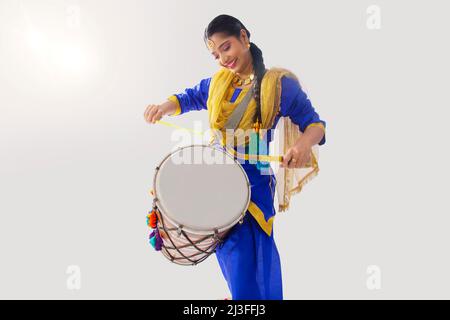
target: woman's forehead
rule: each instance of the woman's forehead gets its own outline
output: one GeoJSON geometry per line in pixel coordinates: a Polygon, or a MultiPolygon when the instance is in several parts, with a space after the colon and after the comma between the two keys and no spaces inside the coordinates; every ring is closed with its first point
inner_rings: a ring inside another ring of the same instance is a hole
{"type": "Polygon", "coordinates": [[[228,36],[221,33],[216,33],[214,34],[208,38],[207,43],[209,50],[213,53],[217,50],[224,44],[229,41],[231,41],[235,38],[232,36],[228,36]]]}

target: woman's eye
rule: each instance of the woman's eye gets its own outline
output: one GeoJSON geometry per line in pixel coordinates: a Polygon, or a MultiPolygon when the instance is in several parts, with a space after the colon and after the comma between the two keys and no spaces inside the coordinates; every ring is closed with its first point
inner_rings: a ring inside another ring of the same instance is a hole
{"type": "Polygon", "coordinates": [[[229,46],[225,48],[224,47],[224,51],[228,51],[230,47],[229,46]]]}

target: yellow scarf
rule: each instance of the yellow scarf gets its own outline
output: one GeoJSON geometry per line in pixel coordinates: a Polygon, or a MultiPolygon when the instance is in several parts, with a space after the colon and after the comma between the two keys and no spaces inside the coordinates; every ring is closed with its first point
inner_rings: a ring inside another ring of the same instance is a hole
{"type": "MultiPolygon", "coordinates": [[[[284,76],[292,77],[298,81],[297,77],[293,73],[286,69],[280,68],[271,68],[266,73],[263,78],[261,85],[261,90],[260,94],[262,114],[262,129],[270,129],[273,125],[275,118],[278,113],[280,108],[281,90],[281,78],[284,76]]],[[[225,130],[223,127],[223,121],[219,121],[222,110],[225,104],[231,104],[225,98],[227,91],[230,86],[235,74],[227,68],[221,68],[212,78],[209,90],[209,97],[207,102],[207,106],[210,126],[211,129],[221,130],[222,134],[225,135],[225,130]]],[[[251,129],[253,125],[253,117],[256,112],[256,101],[252,98],[237,128],[245,130],[251,129]]],[[[236,132],[237,138],[243,135],[236,132]]]]}
{"type": "MultiPolygon", "coordinates": [[[[311,162],[304,168],[278,168],[277,176],[277,191],[279,207],[279,211],[284,211],[288,209],[291,195],[300,192],[304,184],[305,184],[318,174],[319,169],[318,164],[318,147],[317,145],[312,148],[311,162]]],[[[260,100],[261,98],[261,117],[263,129],[271,129],[274,123],[276,116],[279,112],[281,99],[281,78],[285,76],[293,78],[298,82],[299,81],[295,74],[284,68],[275,67],[268,70],[264,76],[261,85],[260,100]]],[[[224,105],[231,102],[226,101],[225,96],[234,76],[233,72],[226,68],[222,68],[215,73],[211,80],[207,105],[210,127],[212,130],[216,129],[220,130],[225,137],[223,125],[223,121],[218,121],[220,115],[224,105]]],[[[297,125],[292,122],[289,117],[283,117],[280,121],[279,126],[283,129],[279,130],[279,136],[273,137],[280,140],[283,154],[295,143],[302,133],[297,125]]],[[[256,103],[253,98],[247,108],[237,128],[245,130],[251,129],[253,124],[253,117],[256,111],[256,103]]],[[[260,224],[264,223],[269,224],[259,218],[260,224]]],[[[223,138],[221,142],[223,145],[227,142],[223,138]]],[[[238,138],[237,144],[243,141],[238,138]]],[[[234,136],[239,136],[238,131],[234,136]]],[[[270,229],[268,224],[266,229],[270,229]]]]}

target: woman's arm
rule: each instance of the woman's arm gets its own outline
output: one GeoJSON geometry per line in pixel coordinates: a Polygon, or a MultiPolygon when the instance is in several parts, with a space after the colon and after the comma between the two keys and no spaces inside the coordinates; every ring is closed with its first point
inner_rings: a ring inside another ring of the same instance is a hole
{"type": "Polygon", "coordinates": [[[187,88],[181,93],[171,95],[164,103],[157,105],[149,105],[144,113],[144,117],[147,122],[152,124],[161,119],[162,117],[167,115],[172,116],[179,115],[194,110],[198,110],[207,109],[207,102],[211,78],[207,78],[200,81],[201,82],[192,88],[187,88]]]}
{"type": "Polygon", "coordinates": [[[303,133],[294,144],[286,153],[283,157],[282,167],[297,168],[304,167],[310,160],[312,148],[315,144],[323,145],[325,142],[325,134],[326,122],[322,120],[312,105],[306,94],[301,88],[299,83],[294,79],[282,77],[282,95],[281,99],[280,112],[282,116],[289,116],[294,123],[298,125],[303,133]]]}
{"type": "Polygon", "coordinates": [[[144,113],[144,118],[148,123],[152,124],[156,123],[156,121],[160,120],[163,116],[176,114],[178,112],[179,114],[179,104],[178,104],[174,102],[169,100],[159,105],[152,104],[148,106],[147,107],[144,113]]]}
{"type": "Polygon", "coordinates": [[[181,109],[180,108],[180,104],[176,101],[173,100],[169,97],[168,101],[165,102],[160,105],[164,115],[172,116],[180,114],[181,109]]]}
{"type": "Polygon", "coordinates": [[[311,147],[315,145],[315,144],[319,144],[324,140],[325,132],[324,126],[320,124],[314,123],[312,125],[308,126],[304,133],[302,135],[296,142],[296,144],[303,143],[303,142],[307,143],[311,147]]]}
{"type": "Polygon", "coordinates": [[[211,77],[203,79],[195,86],[191,88],[187,88],[181,93],[174,94],[168,97],[169,102],[166,102],[166,111],[173,115],[177,115],[185,113],[190,111],[207,109],[207,103],[209,91],[209,86],[211,81],[211,77]]]}
{"type": "Polygon", "coordinates": [[[310,141],[314,140],[315,144],[323,145],[326,141],[325,132],[326,126],[326,122],[320,118],[319,114],[315,110],[310,100],[306,94],[301,88],[299,83],[294,79],[286,77],[282,77],[282,89],[280,111],[281,116],[288,116],[294,123],[298,125],[303,134],[302,136],[306,136],[310,141]],[[322,129],[323,133],[322,138],[318,141],[312,137],[310,132],[318,133],[317,129],[309,130],[312,127],[318,127],[322,129]]]}

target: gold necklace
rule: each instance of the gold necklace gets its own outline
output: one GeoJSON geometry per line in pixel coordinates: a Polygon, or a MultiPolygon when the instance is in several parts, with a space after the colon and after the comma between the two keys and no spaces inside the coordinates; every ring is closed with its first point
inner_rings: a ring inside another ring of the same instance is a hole
{"type": "Polygon", "coordinates": [[[249,77],[245,79],[241,79],[238,75],[235,75],[233,79],[233,84],[239,86],[250,84],[254,79],[254,74],[252,73],[249,77]]]}

